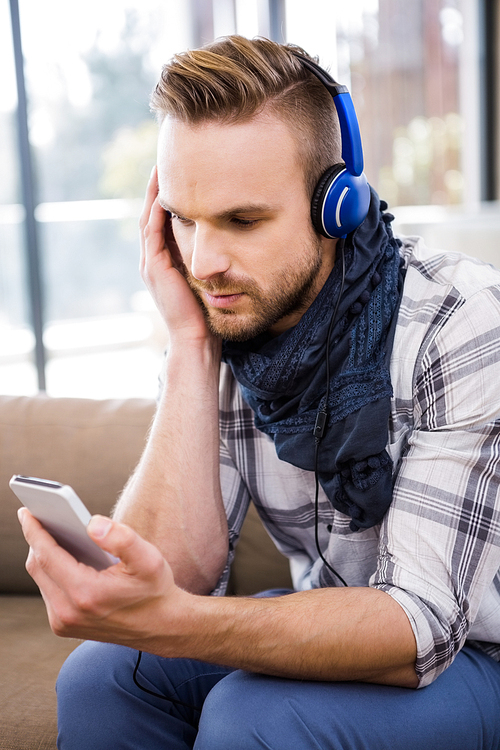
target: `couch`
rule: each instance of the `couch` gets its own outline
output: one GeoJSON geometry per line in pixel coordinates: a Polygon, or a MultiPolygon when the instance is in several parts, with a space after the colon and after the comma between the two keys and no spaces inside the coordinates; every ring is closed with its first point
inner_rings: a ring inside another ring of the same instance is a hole
{"type": "MultiPolygon", "coordinates": [[[[8,485],[9,478],[16,473],[52,479],[72,485],[92,513],[108,514],[139,458],[154,411],[154,402],[141,399],[103,400],[39,397],[0,396],[0,750],[53,750],[56,745],[56,705],[54,687],[59,667],[79,641],[57,638],[49,628],[43,602],[36,586],[24,569],[27,547],[16,518],[18,502],[8,485]]],[[[263,528],[255,510],[251,509],[245,522],[231,573],[229,595],[248,595],[265,588],[291,587],[287,561],[277,552],[263,528]]]]}

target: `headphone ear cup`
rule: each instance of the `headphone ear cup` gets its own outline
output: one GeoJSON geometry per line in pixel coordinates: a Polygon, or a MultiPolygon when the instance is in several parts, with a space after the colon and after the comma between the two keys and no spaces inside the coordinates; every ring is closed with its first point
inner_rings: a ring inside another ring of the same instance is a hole
{"type": "Polygon", "coordinates": [[[331,236],[326,233],[323,223],[323,207],[325,202],[325,198],[335,177],[345,169],[345,164],[335,164],[327,169],[321,176],[314,191],[311,201],[311,217],[313,225],[316,231],[326,237],[331,236]]]}
{"type": "Polygon", "coordinates": [[[347,172],[344,164],[336,164],[325,171],[319,181],[314,193],[311,205],[311,216],[315,229],[325,237],[338,238],[345,236],[356,229],[365,219],[369,209],[371,195],[369,186],[364,173],[358,176],[347,172]]]}

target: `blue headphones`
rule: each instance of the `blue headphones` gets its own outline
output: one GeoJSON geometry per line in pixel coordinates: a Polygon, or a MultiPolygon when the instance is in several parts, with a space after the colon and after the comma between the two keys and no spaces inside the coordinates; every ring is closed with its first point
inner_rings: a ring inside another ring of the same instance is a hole
{"type": "Polygon", "coordinates": [[[343,162],[329,167],[320,178],[313,194],[311,206],[311,216],[314,227],[322,235],[331,238],[339,238],[344,237],[358,227],[364,220],[368,212],[370,201],[370,190],[366,177],[363,172],[364,161],[359,126],[351,97],[346,87],[335,82],[333,78],[316,63],[300,54],[294,53],[297,58],[327,88],[333,99],[340,123],[343,162]]]}

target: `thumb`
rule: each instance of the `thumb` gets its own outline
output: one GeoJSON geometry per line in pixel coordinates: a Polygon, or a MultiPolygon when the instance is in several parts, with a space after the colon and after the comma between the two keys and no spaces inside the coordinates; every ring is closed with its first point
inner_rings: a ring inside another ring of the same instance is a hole
{"type": "Polygon", "coordinates": [[[126,564],[137,558],[138,550],[134,552],[134,548],[141,546],[141,542],[147,544],[134,530],[122,523],[118,523],[105,516],[96,515],[91,518],[87,527],[87,533],[94,542],[102,549],[116,557],[126,564]]]}
{"type": "Polygon", "coordinates": [[[136,569],[143,570],[153,550],[157,555],[161,554],[129,526],[115,521],[107,517],[99,515],[93,515],[87,527],[87,533],[99,547],[117,558],[126,565],[130,572],[136,569]]]}
{"type": "Polygon", "coordinates": [[[107,517],[99,515],[93,515],[87,527],[87,532],[89,535],[96,543],[104,548],[106,547],[99,542],[103,542],[111,529],[113,525],[113,521],[107,517]]]}

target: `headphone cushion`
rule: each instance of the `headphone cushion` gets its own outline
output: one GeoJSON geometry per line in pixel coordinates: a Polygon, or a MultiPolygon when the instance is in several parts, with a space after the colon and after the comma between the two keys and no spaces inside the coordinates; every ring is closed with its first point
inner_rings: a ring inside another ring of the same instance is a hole
{"type": "Polygon", "coordinates": [[[315,229],[325,237],[334,238],[339,238],[347,235],[356,229],[364,220],[368,213],[371,197],[370,188],[365,175],[354,175],[348,172],[343,164],[337,164],[327,170],[322,176],[315,191],[311,205],[311,215],[315,229]]]}
{"type": "Polygon", "coordinates": [[[330,237],[323,225],[323,210],[324,204],[332,183],[335,179],[345,168],[344,163],[339,163],[328,168],[321,176],[314,191],[311,201],[311,217],[313,225],[316,231],[326,237],[330,237]]]}

